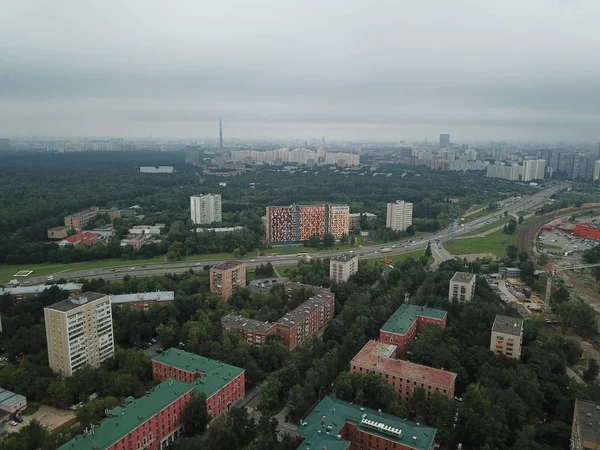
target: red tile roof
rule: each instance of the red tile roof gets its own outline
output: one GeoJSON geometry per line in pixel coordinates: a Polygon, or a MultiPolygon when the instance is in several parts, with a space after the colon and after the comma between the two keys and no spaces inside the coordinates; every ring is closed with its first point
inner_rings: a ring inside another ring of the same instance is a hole
{"type": "Polygon", "coordinates": [[[446,371],[402,360],[387,358],[379,355],[383,353],[383,347],[387,347],[390,345],[385,343],[371,340],[355,356],[351,362],[351,365],[361,367],[365,369],[391,374],[401,378],[408,379],[429,385],[450,389],[454,388],[456,377],[456,373],[446,371]]]}
{"type": "Polygon", "coordinates": [[[66,238],[59,242],[64,244],[81,245],[92,245],[96,243],[98,239],[97,235],[95,233],[87,232],[81,232],[66,238]]]}

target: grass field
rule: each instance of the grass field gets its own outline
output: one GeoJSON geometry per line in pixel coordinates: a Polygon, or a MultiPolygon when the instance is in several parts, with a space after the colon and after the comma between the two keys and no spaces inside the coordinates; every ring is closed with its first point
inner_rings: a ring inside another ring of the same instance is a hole
{"type": "Polygon", "coordinates": [[[523,217],[528,215],[532,213],[532,211],[524,210],[525,211],[520,211],[516,213],[519,216],[523,216],[523,217]]]}
{"type": "Polygon", "coordinates": [[[563,249],[559,246],[554,245],[550,244],[546,244],[541,242],[538,243],[538,247],[539,249],[554,250],[561,250],[563,249]]]}
{"type": "Polygon", "coordinates": [[[517,243],[517,234],[507,235],[500,230],[483,237],[475,237],[468,239],[458,239],[452,244],[446,242],[442,244],[451,254],[455,255],[475,253],[492,253],[500,257],[504,257],[506,248],[508,245],[517,243]]]}
{"type": "Polygon", "coordinates": [[[370,262],[378,262],[381,258],[385,258],[389,259],[394,263],[402,262],[410,258],[417,259],[425,254],[425,249],[421,250],[417,250],[401,254],[387,256],[387,255],[383,254],[377,257],[365,259],[370,262]]]}
{"type": "Polygon", "coordinates": [[[510,218],[503,218],[498,220],[479,228],[478,229],[465,234],[462,236],[475,236],[480,234],[486,231],[490,230],[499,226],[502,226],[508,223],[509,219],[510,218]]]}
{"type": "Polygon", "coordinates": [[[275,267],[280,275],[283,277],[287,276],[288,274],[288,270],[293,269],[297,267],[297,265],[284,265],[278,266],[280,265],[275,265],[275,267]]]}

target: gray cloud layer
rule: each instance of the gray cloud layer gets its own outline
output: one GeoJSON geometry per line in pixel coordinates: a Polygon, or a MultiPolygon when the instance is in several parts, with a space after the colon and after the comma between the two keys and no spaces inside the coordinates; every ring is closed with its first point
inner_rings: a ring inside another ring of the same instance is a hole
{"type": "Polygon", "coordinates": [[[497,138],[516,139],[600,139],[600,66],[598,62],[600,2],[592,0],[504,0],[500,2],[474,0],[370,1],[346,0],[226,1],[221,2],[137,0],[95,2],[58,0],[52,2],[7,0],[0,19],[0,134],[93,135],[197,137],[214,136],[217,117],[223,116],[229,137],[287,137],[344,139],[435,139],[440,132],[450,132],[456,140],[497,138]]]}

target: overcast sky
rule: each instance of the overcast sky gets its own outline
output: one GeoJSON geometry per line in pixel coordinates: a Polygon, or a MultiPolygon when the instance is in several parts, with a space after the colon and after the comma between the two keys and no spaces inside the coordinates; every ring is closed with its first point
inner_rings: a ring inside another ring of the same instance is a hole
{"type": "Polygon", "coordinates": [[[236,1],[76,0],[3,0],[0,16],[0,135],[91,136],[218,137],[218,117],[223,117],[225,138],[317,138],[359,140],[437,139],[440,133],[450,133],[453,142],[484,139],[600,140],[600,0],[269,0],[236,1]]]}

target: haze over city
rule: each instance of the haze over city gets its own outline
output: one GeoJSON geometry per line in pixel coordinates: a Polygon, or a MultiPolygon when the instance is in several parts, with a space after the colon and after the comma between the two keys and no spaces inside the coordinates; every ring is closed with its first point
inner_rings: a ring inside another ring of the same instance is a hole
{"type": "Polygon", "coordinates": [[[216,137],[218,117],[223,117],[226,137],[244,139],[287,138],[345,140],[436,140],[440,133],[449,132],[459,141],[499,139],[514,140],[598,140],[599,104],[593,94],[599,91],[600,67],[594,59],[600,3],[592,1],[560,2],[543,0],[490,2],[471,1],[375,2],[266,1],[178,2],[107,1],[95,3],[63,1],[49,2],[5,1],[0,21],[0,55],[4,62],[0,75],[0,136],[143,136],[193,138],[216,137]]]}

